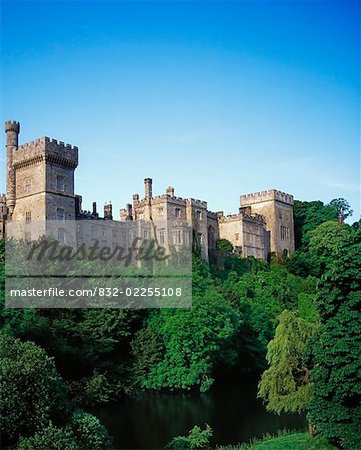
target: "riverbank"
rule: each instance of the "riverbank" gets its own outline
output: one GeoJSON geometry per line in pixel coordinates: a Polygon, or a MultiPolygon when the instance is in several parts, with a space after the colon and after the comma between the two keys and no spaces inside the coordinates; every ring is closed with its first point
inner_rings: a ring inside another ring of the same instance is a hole
{"type": "Polygon", "coordinates": [[[218,447],[218,450],[338,450],[334,447],[329,445],[323,437],[311,437],[306,433],[282,433],[278,436],[266,436],[260,440],[254,440],[253,443],[218,447]]]}

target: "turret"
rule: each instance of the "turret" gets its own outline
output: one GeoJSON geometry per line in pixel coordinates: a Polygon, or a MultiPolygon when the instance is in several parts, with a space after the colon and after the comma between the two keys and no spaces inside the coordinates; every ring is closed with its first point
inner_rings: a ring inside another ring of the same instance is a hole
{"type": "Polygon", "coordinates": [[[144,179],[145,191],[145,198],[146,200],[150,200],[152,197],[152,179],[150,178],[146,178],[144,179]]]}
{"type": "Polygon", "coordinates": [[[174,197],[174,187],[170,186],[168,186],[166,190],[166,195],[172,197],[174,197]]]}
{"type": "Polygon", "coordinates": [[[15,185],[15,173],[13,165],[13,156],[18,147],[18,136],[20,132],[20,123],[16,121],[5,121],[6,143],[7,169],[6,176],[6,187],[7,205],[10,219],[14,210],[16,198],[15,185]]]}

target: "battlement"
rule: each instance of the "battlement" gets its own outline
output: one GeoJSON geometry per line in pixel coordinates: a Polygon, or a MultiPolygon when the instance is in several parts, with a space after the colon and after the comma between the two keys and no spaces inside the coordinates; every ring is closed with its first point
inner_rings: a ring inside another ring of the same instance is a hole
{"type": "MultiPolygon", "coordinates": [[[[183,206],[189,204],[192,206],[203,208],[207,208],[207,202],[201,200],[190,198],[192,199],[185,199],[181,197],[173,196],[168,195],[170,194],[162,194],[151,198],[152,205],[160,204],[164,202],[176,204],[183,206]]],[[[137,206],[144,206],[148,204],[148,199],[143,199],[137,202],[137,206]]]]}
{"type": "Polygon", "coordinates": [[[250,215],[243,212],[241,212],[237,214],[231,214],[226,216],[218,214],[218,221],[221,223],[226,223],[240,221],[247,220],[245,221],[251,222],[256,224],[260,224],[264,225],[266,223],[265,219],[262,215],[258,214],[250,215]]]}
{"type": "Polygon", "coordinates": [[[215,219],[215,221],[218,217],[218,213],[210,211],[207,211],[207,217],[211,219],[215,219]]]}
{"type": "Polygon", "coordinates": [[[244,195],[241,195],[240,199],[240,203],[241,207],[250,206],[253,204],[271,201],[279,201],[285,204],[292,205],[294,204],[294,199],[292,195],[279,191],[275,189],[270,189],[272,190],[258,192],[244,195]]]}
{"type": "Polygon", "coordinates": [[[29,164],[38,162],[45,159],[60,165],[75,168],[78,164],[78,147],[47,137],[43,137],[20,145],[13,155],[13,163],[15,168],[21,167],[29,164]]]}
{"type": "Polygon", "coordinates": [[[6,121],[5,124],[5,132],[9,132],[10,131],[18,133],[20,132],[20,123],[17,121],[6,121]]]}
{"type": "Polygon", "coordinates": [[[6,203],[6,194],[2,193],[1,195],[0,193],[0,203],[6,203]]]}
{"type": "Polygon", "coordinates": [[[207,208],[207,202],[205,201],[200,200],[192,198],[188,199],[186,199],[186,201],[187,203],[192,205],[193,206],[204,208],[207,208]]]}

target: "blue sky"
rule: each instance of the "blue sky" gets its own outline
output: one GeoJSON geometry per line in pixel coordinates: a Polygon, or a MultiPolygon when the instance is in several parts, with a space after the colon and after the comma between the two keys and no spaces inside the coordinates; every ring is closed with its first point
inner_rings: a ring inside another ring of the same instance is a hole
{"type": "MultiPolygon", "coordinates": [[[[89,210],[94,199],[102,207],[105,201],[112,200],[115,214],[137,192],[143,195],[143,178],[152,176],[155,194],[162,194],[168,185],[175,186],[176,195],[207,200],[210,210],[238,211],[239,194],[274,188],[291,193],[298,199],[330,201],[334,197],[346,197],[355,211],[354,220],[359,215],[360,155],[360,11],[358,2],[310,1],[302,2],[189,1],[31,2],[2,2],[2,86],[1,119],[18,119],[22,126],[20,141],[25,142],[45,135],[79,146],[80,164],[76,172],[76,192],[83,195],[83,206],[89,210]]],[[[2,134],[1,191],[5,190],[5,138],[2,134]]]]}

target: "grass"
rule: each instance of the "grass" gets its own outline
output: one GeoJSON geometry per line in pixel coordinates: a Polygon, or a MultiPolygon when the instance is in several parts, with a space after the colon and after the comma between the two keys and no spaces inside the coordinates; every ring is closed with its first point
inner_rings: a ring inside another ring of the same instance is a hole
{"type": "Polygon", "coordinates": [[[218,450],[337,450],[328,444],[324,438],[320,437],[311,437],[306,433],[297,433],[281,432],[276,436],[267,435],[262,440],[254,440],[249,444],[241,444],[233,446],[219,447],[218,450]]]}

